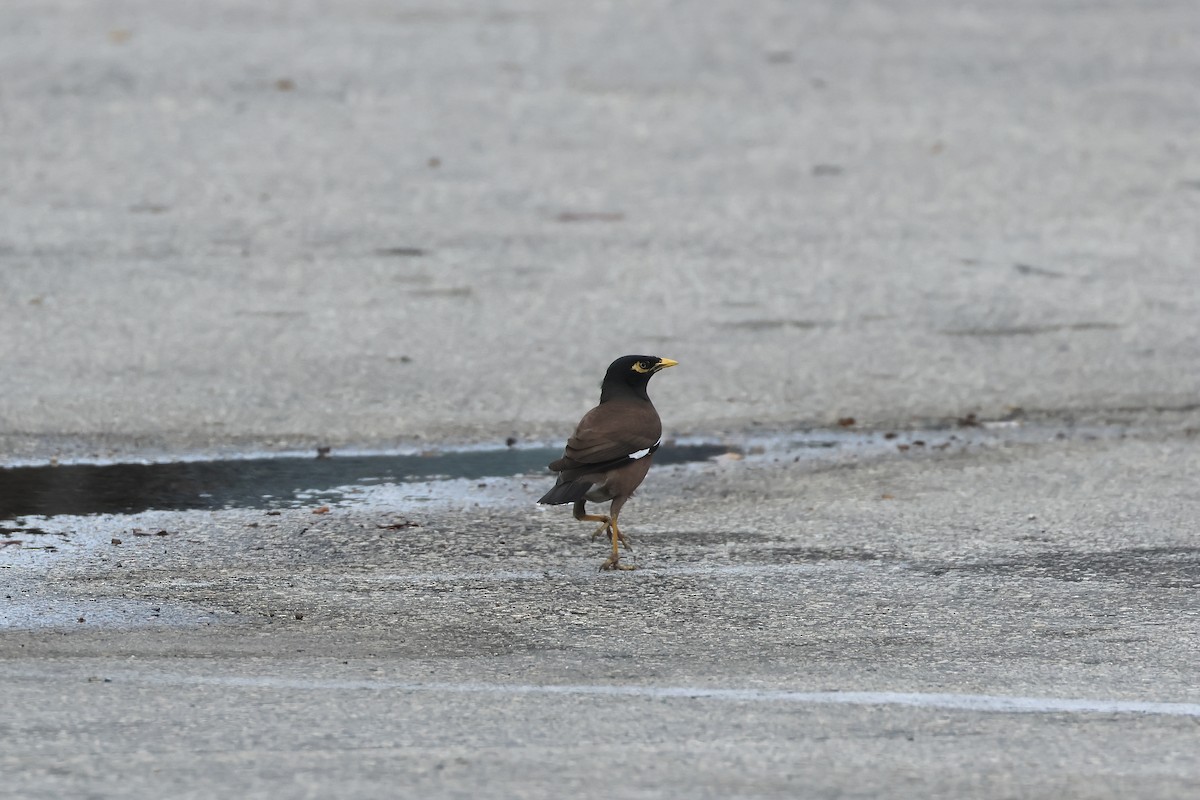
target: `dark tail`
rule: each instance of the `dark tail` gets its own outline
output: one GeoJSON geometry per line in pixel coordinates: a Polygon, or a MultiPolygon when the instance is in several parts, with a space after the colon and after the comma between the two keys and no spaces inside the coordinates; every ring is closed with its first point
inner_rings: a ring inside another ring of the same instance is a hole
{"type": "Polygon", "coordinates": [[[585,499],[586,494],[593,484],[586,481],[559,482],[539,500],[538,504],[550,504],[554,505],[575,502],[585,499]]]}

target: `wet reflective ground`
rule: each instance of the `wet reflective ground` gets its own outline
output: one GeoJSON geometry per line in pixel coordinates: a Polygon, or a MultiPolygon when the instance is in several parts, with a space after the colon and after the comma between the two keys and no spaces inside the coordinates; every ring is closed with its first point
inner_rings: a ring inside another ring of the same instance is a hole
{"type": "MultiPolygon", "coordinates": [[[[136,513],[148,510],[180,511],[198,509],[291,507],[302,503],[315,493],[332,502],[341,498],[343,488],[378,484],[460,478],[474,479],[522,474],[543,474],[551,482],[546,465],[561,455],[561,448],[510,448],[502,450],[459,451],[424,455],[368,455],[313,458],[279,457],[169,463],[0,467],[0,521],[30,516],[82,515],[105,513],[136,513]]],[[[700,461],[729,452],[726,446],[702,444],[665,446],[654,455],[657,465],[700,461]]]]}

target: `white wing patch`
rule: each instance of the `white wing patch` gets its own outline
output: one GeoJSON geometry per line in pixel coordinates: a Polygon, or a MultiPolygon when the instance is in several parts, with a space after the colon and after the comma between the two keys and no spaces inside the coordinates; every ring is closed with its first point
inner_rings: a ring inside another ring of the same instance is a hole
{"type": "Polygon", "coordinates": [[[637,460],[648,455],[658,447],[659,443],[656,442],[652,447],[647,448],[633,452],[627,457],[632,460],[637,460]]]}

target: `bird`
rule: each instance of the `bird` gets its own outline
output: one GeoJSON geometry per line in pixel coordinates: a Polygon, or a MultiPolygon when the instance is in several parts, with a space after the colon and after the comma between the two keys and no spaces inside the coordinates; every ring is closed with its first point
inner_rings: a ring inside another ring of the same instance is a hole
{"type": "Polygon", "coordinates": [[[604,534],[611,536],[612,555],[601,565],[600,570],[625,570],[637,568],[620,562],[619,544],[631,549],[630,539],[619,529],[618,516],[625,503],[644,480],[661,441],[662,427],[660,417],[646,391],[651,377],[662,370],[679,364],[676,360],[646,355],[627,355],[612,361],[603,379],[599,404],[585,414],[568,440],[562,457],[549,464],[548,468],[557,475],[557,482],[537,503],[548,505],[574,503],[573,514],[576,520],[601,523],[591,538],[604,534]],[[586,508],[587,501],[595,503],[611,502],[608,514],[588,514],[586,508]]]}

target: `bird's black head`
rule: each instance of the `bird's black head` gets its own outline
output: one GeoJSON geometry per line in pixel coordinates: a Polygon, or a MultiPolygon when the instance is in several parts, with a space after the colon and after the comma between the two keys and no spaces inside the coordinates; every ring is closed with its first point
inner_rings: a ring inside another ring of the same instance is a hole
{"type": "Polygon", "coordinates": [[[651,376],[659,371],[677,365],[676,361],[655,356],[639,355],[628,355],[617,359],[609,366],[602,385],[602,402],[612,395],[632,389],[634,393],[643,398],[647,398],[646,386],[651,376]]]}

